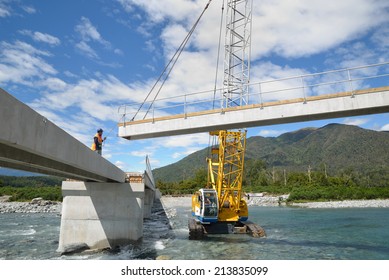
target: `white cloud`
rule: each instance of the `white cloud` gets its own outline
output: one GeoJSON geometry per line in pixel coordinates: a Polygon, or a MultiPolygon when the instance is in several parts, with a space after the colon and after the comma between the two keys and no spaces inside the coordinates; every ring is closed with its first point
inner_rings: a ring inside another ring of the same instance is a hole
{"type": "Polygon", "coordinates": [[[388,25],[384,25],[386,26],[383,26],[376,31],[372,37],[373,42],[380,48],[386,51],[389,46],[389,27],[388,25]]]}
{"type": "Polygon", "coordinates": [[[122,170],[128,170],[127,168],[127,164],[125,162],[121,161],[116,161],[114,164],[119,168],[122,170]]]}
{"type": "Polygon", "coordinates": [[[30,6],[22,6],[22,9],[29,14],[34,14],[36,13],[36,9],[34,7],[30,6]]]}
{"type": "Polygon", "coordinates": [[[77,75],[67,70],[65,72],[64,70],[64,75],[70,78],[74,78],[79,77],[77,75]]]}
{"type": "Polygon", "coordinates": [[[140,7],[146,11],[148,15],[148,19],[153,22],[160,22],[166,19],[181,20],[188,20],[188,18],[192,18],[199,15],[199,14],[205,6],[206,2],[195,0],[196,1],[186,0],[181,1],[171,0],[163,0],[165,1],[153,0],[146,1],[138,0],[118,0],[119,2],[127,12],[132,12],[134,11],[133,7],[136,6],[140,7]]]}
{"type": "Polygon", "coordinates": [[[75,28],[76,32],[81,36],[82,40],[86,42],[93,41],[98,42],[107,47],[109,47],[112,45],[107,41],[105,40],[97,30],[97,29],[91,22],[88,18],[84,17],[82,17],[80,22],[75,28]]]}
{"type": "Polygon", "coordinates": [[[368,121],[369,123],[369,119],[367,118],[346,118],[345,120],[344,118],[343,124],[350,125],[359,126],[367,123],[368,121]]]}
{"type": "Polygon", "coordinates": [[[262,129],[264,130],[260,130],[258,134],[259,136],[268,137],[276,137],[287,132],[286,130],[274,130],[262,129]]]}
{"type": "Polygon", "coordinates": [[[153,153],[149,150],[147,149],[146,150],[142,150],[132,151],[130,154],[133,156],[140,157],[144,158],[143,157],[149,156],[153,153]]]}
{"type": "Polygon", "coordinates": [[[123,7],[126,10],[124,11],[131,12],[133,11],[133,6],[132,1],[126,0],[117,0],[123,7]]]}
{"type": "Polygon", "coordinates": [[[60,44],[60,40],[56,37],[45,33],[38,32],[34,32],[34,40],[37,41],[43,42],[47,43],[51,45],[58,45],[60,44]]]}
{"type": "Polygon", "coordinates": [[[55,46],[60,44],[61,43],[60,39],[56,37],[46,33],[37,32],[33,32],[30,30],[21,30],[20,33],[24,35],[26,35],[32,38],[34,41],[47,43],[47,44],[55,46]]]}
{"type": "Polygon", "coordinates": [[[45,61],[45,57],[52,55],[50,53],[40,50],[26,43],[19,41],[12,44],[5,42],[0,42],[0,82],[4,83],[11,82],[27,85],[31,85],[33,78],[40,80],[47,76],[56,74],[57,72],[52,66],[45,61]]]}
{"type": "Polygon", "coordinates": [[[124,54],[122,50],[118,49],[115,49],[114,52],[115,54],[123,56],[122,55],[124,54]]]}
{"type": "MultiPolygon", "coordinates": [[[[92,42],[96,42],[100,44],[107,49],[111,50],[112,46],[110,42],[104,39],[98,31],[96,27],[93,25],[89,19],[85,17],[81,17],[81,22],[75,26],[75,30],[81,38],[80,42],[76,43],[75,48],[83,54],[92,59],[99,59],[99,56],[95,50],[91,45],[92,42]]],[[[116,49],[112,51],[116,53],[121,51],[116,49]]],[[[110,64],[105,64],[105,66],[113,66],[110,64]]]]}
{"type": "Polygon", "coordinates": [[[75,45],[76,49],[87,56],[87,57],[92,58],[97,58],[99,57],[94,49],[87,44],[87,42],[83,41],[81,41],[75,45]]]}
{"type": "MultiPolygon", "coordinates": [[[[253,7],[252,56],[254,60],[272,53],[287,57],[301,57],[319,53],[340,45],[364,34],[374,27],[381,26],[389,21],[389,2],[385,0],[378,0],[373,2],[368,0],[346,0],[334,2],[329,2],[325,0],[301,0],[293,1],[271,0],[264,0],[259,3],[254,0],[253,7]]],[[[181,1],[171,0],[160,1],[156,0],[149,1],[133,0],[121,0],[119,1],[128,12],[134,12],[133,7],[137,6],[145,11],[149,22],[159,23],[164,20],[169,20],[165,30],[172,30],[173,26],[179,24],[187,30],[193,25],[194,21],[206,5],[204,1],[197,0],[193,1],[185,0],[181,1]],[[175,7],[172,10],[166,7],[175,7]]],[[[219,28],[220,12],[220,3],[212,2],[202,19],[199,28],[196,33],[196,46],[212,48],[216,46],[219,28]]],[[[179,31],[177,38],[183,39],[179,31]]]]}
{"type": "Polygon", "coordinates": [[[10,7],[6,6],[4,3],[0,3],[0,17],[6,17],[11,15],[11,11],[10,7]]]}
{"type": "Polygon", "coordinates": [[[67,83],[62,80],[58,78],[52,77],[48,77],[48,78],[43,80],[39,83],[38,84],[44,87],[53,91],[59,91],[66,90],[67,86],[67,83]]]}
{"type": "Polygon", "coordinates": [[[176,152],[174,154],[173,152],[172,158],[175,159],[180,158],[182,155],[182,153],[176,152]]]}
{"type": "Polygon", "coordinates": [[[207,133],[198,133],[200,134],[179,135],[180,136],[164,137],[159,139],[158,144],[159,146],[166,147],[184,147],[188,148],[192,146],[199,146],[204,145],[209,143],[209,134],[207,133]]]}
{"type": "Polygon", "coordinates": [[[389,131],[389,123],[387,124],[383,126],[382,126],[380,130],[383,131],[389,131]]]}
{"type": "Polygon", "coordinates": [[[257,46],[253,51],[254,58],[273,52],[286,57],[298,57],[318,53],[339,45],[353,39],[367,31],[374,26],[379,26],[388,20],[388,1],[380,1],[356,0],[346,0],[329,2],[325,0],[302,0],[294,1],[269,0],[261,1],[261,5],[254,5],[253,30],[253,44],[257,46]]]}
{"type": "Polygon", "coordinates": [[[92,40],[97,41],[101,41],[102,39],[101,35],[100,34],[97,30],[95,26],[93,26],[89,19],[84,17],[81,18],[81,23],[80,23],[77,25],[76,25],[75,29],[81,36],[83,40],[88,41],[92,40]]]}

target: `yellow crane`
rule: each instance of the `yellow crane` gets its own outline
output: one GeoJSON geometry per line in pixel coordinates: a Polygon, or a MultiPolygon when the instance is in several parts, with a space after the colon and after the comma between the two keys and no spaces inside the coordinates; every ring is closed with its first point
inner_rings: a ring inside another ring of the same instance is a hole
{"type": "Polygon", "coordinates": [[[208,183],[206,187],[198,190],[192,197],[192,216],[188,223],[190,239],[197,239],[201,238],[206,234],[241,233],[249,233],[256,237],[260,237],[265,236],[265,231],[258,225],[248,221],[248,207],[242,192],[242,186],[246,140],[246,131],[231,131],[222,130],[210,132],[210,135],[218,138],[219,145],[211,148],[211,156],[207,158],[208,168],[208,183]]]}

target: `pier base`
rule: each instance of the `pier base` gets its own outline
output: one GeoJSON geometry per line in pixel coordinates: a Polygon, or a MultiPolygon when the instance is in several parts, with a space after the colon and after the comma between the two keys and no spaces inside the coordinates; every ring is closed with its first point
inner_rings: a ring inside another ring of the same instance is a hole
{"type": "Polygon", "coordinates": [[[59,244],[58,251],[62,253],[66,252],[72,247],[76,247],[83,243],[88,249],[98,249],[113,248],[119,245],[123,245],[140,239],[143,234],[143,225],[145,188],[144,183],[104,183],[73,181],[63,181],[62,186],[63,201],[59,244]]]}

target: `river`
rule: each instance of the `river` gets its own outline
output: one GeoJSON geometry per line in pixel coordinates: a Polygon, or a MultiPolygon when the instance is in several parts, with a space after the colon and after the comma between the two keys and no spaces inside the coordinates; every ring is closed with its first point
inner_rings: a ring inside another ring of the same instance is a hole
{"type": "Polygon", "coordinates": [[[310,209],[294,207],[267,207],[253,206],[249,208],[251,220],[261,225],[266,230],[267,238],[253,238],[247,235],[216,235],[210,236],[203,240],[188,240],[187,220],[190,214],[190,208],[180,205],[166,209],[166,213],[160,209],[156,208],[151,218],[144,221],[144,237],[140,242],[103,252],[62,256],[57,252],[60,224],[60,216],[54,213],[28,214],[9,213],[0,215],[0,259],[26,259],[30,260],[65,259],[175,259],[183,260],[194,259],[242,259],[293,260],[322,259],[351,260],[373,260],[378,259],[389,260],[389,209],[377,208],[319,209],[310,209]]]}

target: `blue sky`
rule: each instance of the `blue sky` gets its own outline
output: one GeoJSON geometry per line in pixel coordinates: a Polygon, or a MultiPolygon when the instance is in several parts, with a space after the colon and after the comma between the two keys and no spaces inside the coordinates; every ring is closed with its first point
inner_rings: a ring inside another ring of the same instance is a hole
{"type": "MultiPolygon", "coordinates": [[[[104,128],[107,138],[103,153],[106,158],[126,171],[140,171],[144,169],[145,156],[149,154],[153,169],[175,162],[189,154],[208,145],[208,134],[200,134],[133,141],[124,140],[117,137],[118,108],[122,105],[143,100],[169,59],[209,0],[110,0],[27,1],[17,0],[0,0],[0,87],[30,106],[89,147],[97,128],[104,128]]],[[[389,61],[389,2],[385,0],[300,0],[296,1],[266,0],[254,0],[253,14],[251,82],[261,81],[389,61]]],[[[213,88],[222,0],[213,0],[188,46],[172,73],[159,97],[169,97],[213,88]]],[[[373,130],[389,130],[389,113],[349,118],[252,128],[247,131],[249,136],[259,135],[269,137],[306,127],[319,127],[333,122],[356,125],[373,130]]]]}

